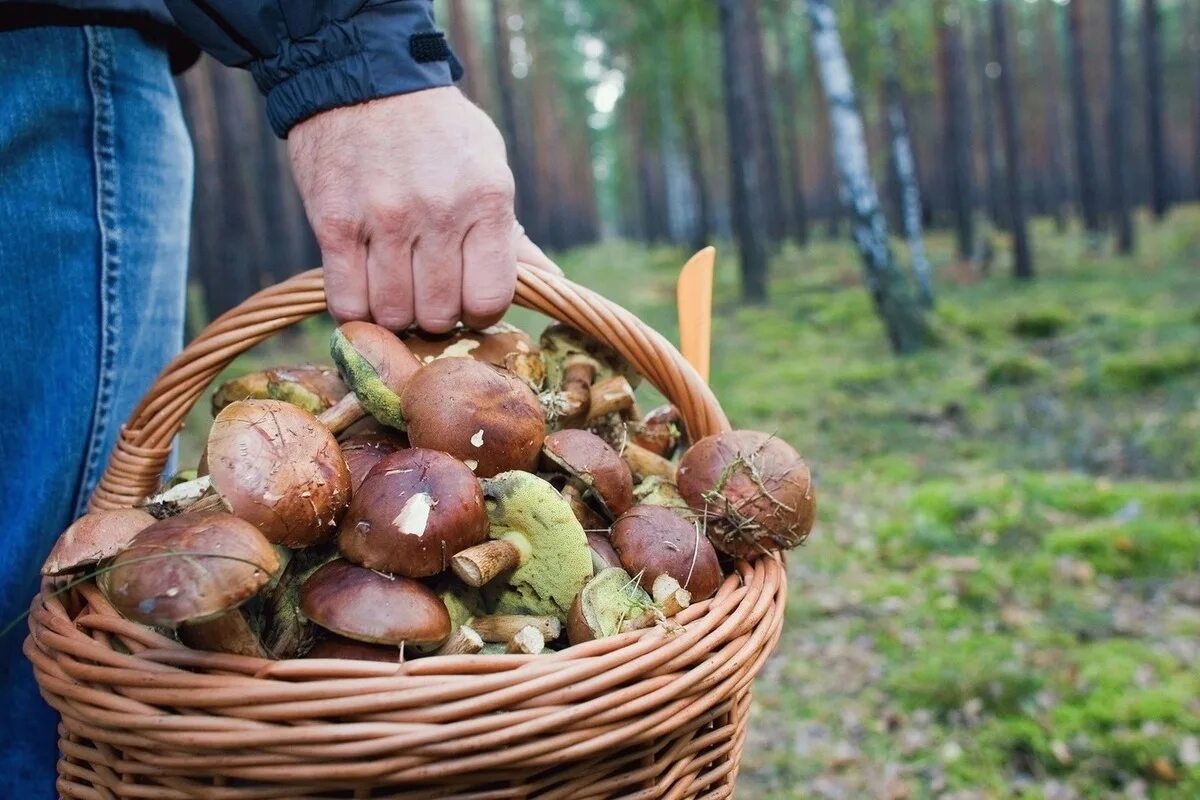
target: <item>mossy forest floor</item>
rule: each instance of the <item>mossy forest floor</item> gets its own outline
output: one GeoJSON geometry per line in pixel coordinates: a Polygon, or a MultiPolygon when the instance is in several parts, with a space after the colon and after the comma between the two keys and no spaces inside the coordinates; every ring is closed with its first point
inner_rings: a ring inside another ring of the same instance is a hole
{"type": "MultiPolygon", "coordinates": [[[[1178,209],[1161,225],[1141,220],[1138,256],[1122,259],[1044,221],[1034,227],[1038,279],[1024,284],[1009,279],[1003,242],[990,278],[951,265],[950,239],[935,233],[929,241],[940,293],[934,324],[938,346],[901,361],[889,355],[848,241],[818,241],[803,250],[785,249],[772,262],[771,303],[765,307],[738,306],[734,261],[719,257],[712,384],[736,426],[776,431],[809,458],[819,483],[820,521],[809,542],[790,557],[790,597],[783,641],[756,684],[751,734],[738,791],[745,798],[1200,798],[1200,228],[1200,207],[1178,209]]],[[[674,333],[673,281],[685,252],[614,243],[566,254],[561,260],[569,276],[619,301],[670,336],[674,333]]],[[[324,343],[315,335],[284,345],[318,358],[324,343]]],[[[277,345],[241,365],[282,359],[277,345]]],[[[515,311],[514,320],[536,332],[541,322],[515,311]]]]}

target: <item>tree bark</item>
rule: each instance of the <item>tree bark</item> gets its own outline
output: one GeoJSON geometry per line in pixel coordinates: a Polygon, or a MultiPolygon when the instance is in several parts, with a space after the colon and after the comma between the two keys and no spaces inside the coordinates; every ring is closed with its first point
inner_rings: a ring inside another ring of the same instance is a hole
{"type": "Polygon", "coordinates": [[[1053,4],[1045,3],[1040,11],[1041,82],[1044,86],[1045,130],[1047,148],[1046,153],[1049,164],[1048,174],[1042,177],[1047,183],[1046,194],[1059,231],[1065,230],[1067,219],[1067,202],[1070,180],[1064,155],[1063,130],[1060,111],[1061,99],[1061,71],[1055,33],[1053,4]]]}
{"type": "Polygon", "coordinates": [[[933,307],[935,298],[931,268],[923,239],[921,194],[916,173],[915,160],[905,110],[903,89],[898,72],[894,34],[882,7],[878,16],[879,41],[884,63],[885,116],[887,121],[893,169],[899,195],[901,224],[908,244],[911,268],[915,279],[918,298],[925,307],[933,307]]]}
{"type": "Polygon", "coordinates": [[[788,18],[786,0],[776,0],[773,8],[775,41],[779,50],[778,93],[782,106],[788,191],[790,206],[786,229],[798,246],[807,245],[809,235],[807,202],[805,197],[799,128],[798,90],[789,32],[794,26],[794,22],[788,18]]]}
{"type": "Polygon", "coordinates": [[[455,52],[463,65],[463,76],[458,85],[468,98],[482,107],[488,107],[487,87],[483,59],[468,8],[467,0],[449,0],[449,29],[455,52]]]}
{"type": "Polygon", "coordinates": [[[1142,50],[1144,61],[1147,148],[1149,153],[1151,204],[1155,217],[1160,219],[1165,215],[1169,205],[1169,179],[1167,169],[1164,134],[1163,71],[1161,52],[1160,15],[1158,0],[1143,0],[1143,37],[1142,50]]]}
{"type": "Polygon", "coordinates": [[[1024,203],[1022,175],[1022,151],[1020,136],[1021,125],[1017,103],[1013,64],[1008,51],[1006,10],[1004,0],[990,0],[992,15],[992,30],[994,53],[1000,68],[998,77],[1005,156],[1006,188],[1007,209],[1013,241],[1014,267],[1014,276],[1021,279],[1032,278],[1034,274],[1032,258],[1028,238],[1024,203]]]}
{"type": "Polygon", "coordinates": [[[829,0],[807,0],[814,54],[827,102],[834,157],[841,180],[843,200],[851,216],[854,238],[860,252],[867,285],[894,351],[903,354],[915,351],[926,343],[928,333],[924,316],[902,272],[898,269],[889,245],[886,222],[879,203],[876,187],[871,176],[862,118],[858,108],[852,80],[838,30],[836,17],[829,0]]]}
{"type": "Polygon", "coordinates": [[[1082,3],[1072,2],[1066,6],[1067,22],[1067,55],[1075,147],[1076,169],[1080,207],[1085,228],[1090,233],[1095,234],[1100,232],[1100,192],[1097,179],[1096,161],[1093,146],[1088,92],[1085,68],[1086,59],[1085,44],[1082,27],[1082,3]]]}
{"type": "Polygon", "coordinates": [[[745,4],[740,0],[717,0],[722,41],[722,70],[725,112],[729,142],[731,186],[730,191],[734,232],[740,250],[742,298],[747,302],[760,303],[767,299],[767,223],[763,199],[763,166],[760,162],[753,132],[753,68],[744,52],[745,4]]]}
{"type": "Polygon", "coordinates": [[[704,157],[699,126],[699,117],[692,102],[686,100],[682,112],[684,118],[683,135],[691,179],[696,195],[697,204],[695,221],[691,238],[691,246],[693,250],[698,250],[709,244],[712,230],[712,201],[707,178],[704,167],[704,157]]]}
{"type": "Polygon", "coordinates": [[[538,200],[534,175],[526,144],[520,130],[516,107],[516,94],[512,70],[508,21],[508,6],[513,0],[491,0],[493,43],[493,51],[501,127],[506,141],[516,187],[516,209],[518,220],[532,220],[537,218],[538,200]]]}
{"type": "Polygon", "coordinates": [[[766,208],[769,239],[775,243],[785,237],[787,211],[783,195],[782,176],[774,124],[773,97],[767,77],[764,42],[762,33],[759,0],[742,0],[745,9],[744,16],[745,54],[750,63],[753,90],[751,94],[753,128],[758,133],[756,144],[759,149],[759,161],[763,169],[763,187],[766,193],[766,208]]]}
{"type": "Polygon", "coordinates": [[[1107,112],[1107,123],[1109,139],[1110,205],[1113,217],[1118,252],[1125,254],[1133,251],[1133,231],[1126,174],[1127,140],[1125,105],[1127,100],[1123,53],[1124,19],[1122,0],[1109,0],[1109,24],[1110,88],[1107,112]]]}
{"type": "Polygon", "coordinates": [[[943,100],[943,137],[949,162],[949,185],[955,222],[956,248],[958,258],[965,261],[973,257],[975,244],[971,141],[969,99],[965,82],[966,71],[958,7],[951,9],[944,0],[940,0],[935,6],[935,19],[937,24],[939,65],[943,100]]]}
{"type": "Polygon", "coordinates": [[[988,215],[995,226],[1007,229],[1008,224],[1002,199],[1002,190],[1003,180],[997,144],[995,114],[994,79],[990,73],[992,69],[986,32],[986,22],[981,19],[975,26],[975,35],[974,46],[979,80],[981,124],[984,136],[984,150],[987,192],[987,207],[988,215]]]}

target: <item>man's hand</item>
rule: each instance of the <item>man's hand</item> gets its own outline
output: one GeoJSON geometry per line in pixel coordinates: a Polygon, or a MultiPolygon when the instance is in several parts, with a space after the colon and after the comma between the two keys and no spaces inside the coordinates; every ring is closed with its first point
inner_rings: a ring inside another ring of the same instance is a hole
{"type": "Polygon", "coordinates": [[[378,99],[367,103],[325,111],[295,126],[289,133],[288,148],[293,171],[322,253],[329,310],[336,320],[369,319],[396,331],[416,324],[428,332],[446,332],[460,321],[478,329],[498,320],[511,303],[515,287],[517,254],[540,267],[556,269],[522,234],[513,214],[514,189],[503,138],[490,119],[455,88],[447,87],[378,99]]]}

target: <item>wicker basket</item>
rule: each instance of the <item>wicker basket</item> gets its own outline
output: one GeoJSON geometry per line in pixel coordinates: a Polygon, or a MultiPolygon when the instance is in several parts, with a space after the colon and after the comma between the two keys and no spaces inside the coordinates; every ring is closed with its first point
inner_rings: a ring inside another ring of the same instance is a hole
{"type": "MultiPolygon", "coordinates": [[[[339,660],[272,661],[192,650],[118,615],[91,582],[56,595],[60,583],[48,580],[33,603],[25,648],[46,700],[61,713],[58,791],[68,798],[475,798],[724,797],[731,796],[746,731],[751,682],[779,638],[784,609],[785,573],[779,557],[739,563],[716,596],[681,613],[682,630],[650,629],[599,640],[545,656],[446,656],[393,665],[339,660]]],[[[237,355],[281,329],[325,309],[321,272],[313,270],[259,293],[214,322],[166,368],[127,424],[92,502],[97,509],[132,505],[155,488],[181,421],[215,375],[237,355]]],[[[666,340],[616,305],[571,282],[521,267],[516,302],[561,320],[616,348],[677,406],[696,437],[729,427],[710,390],[666,340]]]]}

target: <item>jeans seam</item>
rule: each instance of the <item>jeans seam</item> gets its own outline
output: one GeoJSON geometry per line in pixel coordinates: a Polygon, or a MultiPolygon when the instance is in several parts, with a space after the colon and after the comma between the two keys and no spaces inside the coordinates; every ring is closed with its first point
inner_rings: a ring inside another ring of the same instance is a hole
{"type": "Polygon", "coordinates": [[[113,98],[113,45],[110,32],[103,27],[85,26],[87,82],[93,109],[92,141],[96,187],[96,220],[99,239],[100,300],[99,359],[95,403],[82,475],[75,506],[76,516],[86,510],[91,487],[97,478],[110,427],[114,388],[114,372],[121,321],[118,287],[121,264],[121,237],[117,213],[119,186],[115,149],[115,114],[113,98]]]}

